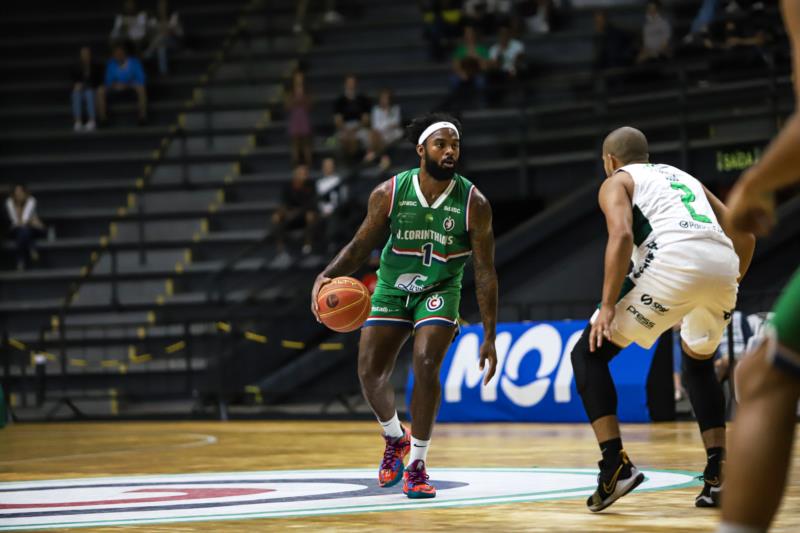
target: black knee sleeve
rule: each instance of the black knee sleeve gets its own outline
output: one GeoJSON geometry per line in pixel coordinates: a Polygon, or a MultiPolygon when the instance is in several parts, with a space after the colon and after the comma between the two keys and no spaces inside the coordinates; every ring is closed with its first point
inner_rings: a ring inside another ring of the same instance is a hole
{"type": "Polygon", "coordinates": [[[700,428],[701,433],[712,428],[725,427],[725,406],[724,393],[715,373],[713,358],[702,360],[692,358],[684,352],[682,356],[682,381],[688,393],[690,401],[700,428]]]}
{"type": "Polygon", "coordinates": [[[572,350],[571,359],[577,389],[590,422],[594,421],[605,416],[615,415],[617,410],[617,397],[615,387],[607,364],[619,353],[620,348],[608,342],[604,342],[601,348],[591,353],[589,349],[589,334],[591,326],[587,326],[581,338],[572,350]]]}

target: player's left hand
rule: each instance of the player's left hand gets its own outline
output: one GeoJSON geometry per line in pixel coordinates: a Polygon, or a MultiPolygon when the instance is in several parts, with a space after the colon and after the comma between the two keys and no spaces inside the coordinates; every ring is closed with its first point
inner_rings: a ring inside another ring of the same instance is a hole
{"type": "Polygon", "coordinates": [[[732,190],[727,201],[728,210],[726,225],[736,230],[741,231],[751,232],[759,236],[767,235],[772,229],[776,223],[774,195],[753,190],[745,180],[740,180],[732,190]]]}
{"type": "Polygon", "coordinates": [[[480,361],[479,366],[482,371],[486,368],[485,375],[483,382],[484,386],[494,377],[497,365],[497,357],[495,345],[493,339],[485,339],[480,348],[480,361]],[[488,361],[488,368],[485,367],[488,361]]]}
{"type": "Polygon", "coordinates": [[[596,318],[591,327],[589,341],[590,352],[594,352],[601,347],[604,339],[611,340],[611,326],[615,316],[615,308],[612,306],[601,306],[600,310],[596,318]]]}

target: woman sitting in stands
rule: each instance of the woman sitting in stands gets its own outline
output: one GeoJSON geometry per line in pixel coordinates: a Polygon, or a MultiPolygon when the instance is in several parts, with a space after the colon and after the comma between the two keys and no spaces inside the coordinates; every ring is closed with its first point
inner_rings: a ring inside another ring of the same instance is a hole
{"type": "Polygon", "coordinates": [[[7,213],[11,224],[10,235],[16,242],[17,270],[22,271],[32,263],[38,262],[39,257],[35,244],[36,239],[45,234],[45,228],[38,216],[36,210],[36,199],[30,194],[25,186],[21,184],[16,184],[6,202],[7,213]]]}
{"type": "Polygon", "coordinates": [[[400,107],[393,102],[393,96],[390,89],[385,88],[380,91],[378,103],[372,107],[371,116],[370,148],[365,157],[365,161],[372,161],[377,155],[381,154],[380,168],[386,170],[391,164],[388,154],[384,153],[387,147],[402,137],[403,133],[400,107]]]}

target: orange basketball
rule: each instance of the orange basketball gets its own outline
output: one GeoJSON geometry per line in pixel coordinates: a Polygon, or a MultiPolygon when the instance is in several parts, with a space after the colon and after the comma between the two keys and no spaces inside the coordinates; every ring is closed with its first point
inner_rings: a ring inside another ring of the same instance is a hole
{"type": "Polygon", "coordinates": [[[317,297],[318,311],[321,320],[329,328],[338,332],[350,332],[359,329],[368,318],[371,308],[370,293],[363,283],[351,277],[344,276],[335,278],[329,283],[322,287],[317,297]]]}

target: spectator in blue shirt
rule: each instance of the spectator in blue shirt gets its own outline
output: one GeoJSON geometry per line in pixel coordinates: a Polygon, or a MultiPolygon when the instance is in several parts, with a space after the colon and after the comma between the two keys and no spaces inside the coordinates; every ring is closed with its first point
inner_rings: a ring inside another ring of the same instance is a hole
{"type": "Polygon", "coordinates": [[[97,89],[97,105],[99,118],[104,123],[107,119],[107,102],[126,98],[135,97],[138,105],[138,117],[140,125],[145,123],[147,118],[147,99],[145,74],[141,63],[137,58],[129,57],[125,47],[119,43],[113,47],[113,57],[107,62],[104,85],[97,89]]]}

